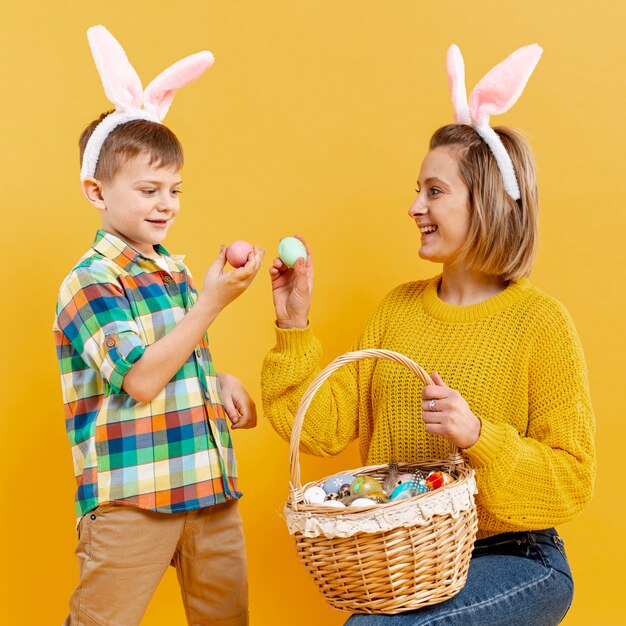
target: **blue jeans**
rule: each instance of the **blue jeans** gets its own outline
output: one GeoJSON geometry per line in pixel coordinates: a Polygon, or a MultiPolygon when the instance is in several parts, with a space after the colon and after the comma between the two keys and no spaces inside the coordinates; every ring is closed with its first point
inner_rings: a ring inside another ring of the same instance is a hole
{"type": "Polygon", "coordinates": [[[550,626],[560,623],[570,606],[573,596],[573,583],[562,540],[554,529],[539,531],[501,534],[477,541],[471,558],[467,580],[463,589],[454,597],[444,602],[417,610],[393,615],[374,615],[360,614],[351,616],[345,624],[349,626],[550,626]]]}

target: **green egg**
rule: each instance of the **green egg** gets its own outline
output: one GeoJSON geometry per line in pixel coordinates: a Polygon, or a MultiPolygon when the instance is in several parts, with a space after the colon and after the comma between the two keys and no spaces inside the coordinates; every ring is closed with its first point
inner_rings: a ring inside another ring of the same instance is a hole
{"type": "Polygon", "coordinates": [[[367,497],[371,493],[380,493],[382,490],[380,483],[375,479],[369,476],[358,476],[351,484],[350,490],[352,495],[357,495],[361,497],[367,497]]]}
{"type": "Polygon", "coordinates": [[[307,256],[306,249],[303,243],[295,237],[286,237],[279,242],[278,251],[278,255],[285,265],[290,268],[294,267],[295,263],[298,258],[303,258],[306,262],[307,256]]]}

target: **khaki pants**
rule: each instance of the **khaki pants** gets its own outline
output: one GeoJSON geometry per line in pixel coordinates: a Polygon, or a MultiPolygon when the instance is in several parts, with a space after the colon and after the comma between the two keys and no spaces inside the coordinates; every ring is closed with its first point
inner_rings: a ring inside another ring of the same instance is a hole
{"type": "Polygon", "coordinates": [[[80,581],[70,600],[70,613],[64,626],[138,626],[159,581],[170,564],[176,568],[188,624],[194,626],[244,626],[248,624],[247,569],[243,532],[237,501],[230,502],[183,513],[163,514],[128,506],[104,505],[85,515],[79,526],[79,538],[76,553],[79,561],[80,581]]]}

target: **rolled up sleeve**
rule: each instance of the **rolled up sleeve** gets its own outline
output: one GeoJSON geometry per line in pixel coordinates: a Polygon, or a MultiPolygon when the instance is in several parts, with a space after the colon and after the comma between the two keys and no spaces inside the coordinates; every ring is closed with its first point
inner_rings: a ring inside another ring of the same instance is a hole
{"type": "Polygon", "coordinates": [[[124,377],[131,367],[144,353],[146,345],[141,336],[139,328],[131,309],[131,305],[123,289],[112,272],[102,265],[94,264],[85,267],[78,267],[68,277],[61,288],[57,308],[57,316],[59,329],[67,338],[88,366],[99,372],[102,377],[108,384],[112,392],[119,395],[122,390],[124,377]]]}

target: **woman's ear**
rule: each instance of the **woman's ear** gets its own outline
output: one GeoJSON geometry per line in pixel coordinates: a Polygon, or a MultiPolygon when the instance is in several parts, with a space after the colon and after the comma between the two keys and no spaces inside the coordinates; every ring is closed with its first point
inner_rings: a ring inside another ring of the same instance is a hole
{"type": "Polygon", "coordinates": [[[101,182],[91,176],[81,182],[81,189],[84,195],[91,204],[97,209],[102,211],[107,209],[106,207],[102,191],[103,191],[101,182]]]}

